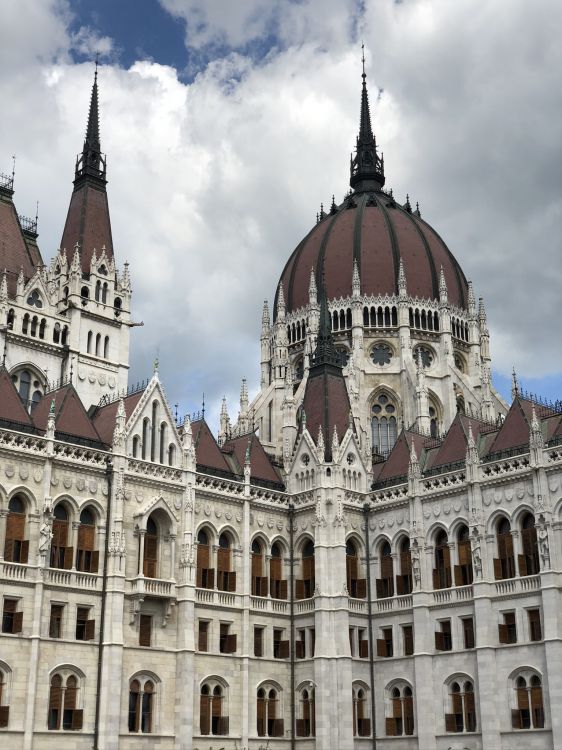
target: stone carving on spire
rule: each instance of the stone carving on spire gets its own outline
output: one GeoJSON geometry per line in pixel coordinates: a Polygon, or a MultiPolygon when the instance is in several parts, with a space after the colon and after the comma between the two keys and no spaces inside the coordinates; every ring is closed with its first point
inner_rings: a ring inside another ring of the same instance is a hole
{"type": "Polygon", "coordinates": [[[519,387],[515,369],[515,367],[513,367],[512,374],[512,381],[511,396],[512,400],[513,400],[519,396],[519,387]]]}
{"type": "Polygon", "coordinates": [[[407,289],[406,278],[402,258],[400,258],[398,278],[398,288],[399,297],[402,301],[407,298],[407,289]]]}
{"type": "Polygon", "coordinates": [[[309,304],[312,306],[316,306],[318,302],[317,293],[317,288],[314,268],[311,268],[310,280],[309,285],[309,304]]]}
{"type": "Polygon", "coordinates": [[[75,182],[84,178],[90,178],[100,182],[105,185],[106,181],[106,161],[101,151],[99,124],[98,86],[97,79],[98,74],[96,67],[91,95],[86,134],[83,147],[82,153],[78,155],[76,162],[75,177],[75,182]]]}
{"type": "Polygon", "coordinates": [[[227,407],[226,397],[223,397],[221,406],[220,417],[220,429],[218,437],[218,442],[221,447],[229,438],[230,436],[230,420],[228,412],[227,407]]]}
{"type": "Polygon", "coordinates": [[[361,289],[361,285],[359,271],[357,261],[355,258],[353,264],[352,289],[352,296],[356,298],[360,296],[361,289]]]}
{"type": "Polygon", "coordinates": [[[444,273],[443,266],[442,265],[440,270],[439,287],[439,300],[441,304],[446,305],[448,302],[448,291],[444,273]]]}
{"type": "Polygon", "coordinates": [[[467,443],[466,457],[465,461],[467,467],[472,466],[477,466],[480,460],[475,440],[474,439],[471,422],[469,422],[468,430],[467,443]]]}
{"type": "Polygon", "coordinates": [[[116,415],[115,425],[113,435],[113,450],[124,447],[125,441],[125,436],[126,414],[124,406],[124,402],[122,398],[120,398],[116,415]]]}
{"type": "Polygon", "coordinates": [[[537,416],[534,405],[533,404],[532,413],[532,418],[530,426],[530,434],[529,438],[530,450],[530,460],[531,466],[536,467],[541,464],[542,454],[545,444],[540,422],[537,416]]]}
{"type": "Polygon", "coordinates": [[[279,282],[279,287],[277,303],[277,320],[285,320],[285,313],[286,309],[284,295],[283,282],[279,282]]]}
{"type": "Polygon", "coordinates": [[[359,133],[356,142],[356,155],[351,157],[350,172],[350,186],[357,192],[380,190],[385,183],[383,158],[378,155],[375,137],[372,130],[365,70],[364,45],[363,48],[363,67],[359,133]]]}
{"type": "Polygon", "coordinates": [[[474,292],[473,285],[472,281],[468,281],[468,307],[469,317],[474,318],[476,315],[476,304],[474,292]]]}

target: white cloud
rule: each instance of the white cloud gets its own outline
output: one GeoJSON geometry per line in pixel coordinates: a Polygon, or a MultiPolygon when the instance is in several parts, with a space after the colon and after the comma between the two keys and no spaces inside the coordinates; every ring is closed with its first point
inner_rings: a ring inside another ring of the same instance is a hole
{"type": "Polygon", "coordinates": [[[88,26],[81,26],[78,30],[71,35],[71,41],[72,49],[82,55],[94,57],[98,54],[103,59],[110,56],[114,49],[113,40],[107,36],[100,36],[95,30],[88,26]]]}
{"type": "MultiPolygon", "coordinates": [[[[144,377],[159,349],[162,376],[172,401],[197,410],[203,390],[214,413],[217,401],[226,391],[233,413],[242,375],[257,387],[261,309],[264,297],[271,298],[287,256],[312,225],[319,203],[347,190],[348,160],[357,125],[360,86],[358,45],[352,41],[355,3],[270,3],[264,11],[262,3],[175,3],[176,12],[198,10],[205,22],[191,43],[201,46],[222,35],[235,47],[265,34],[274,20],[284,43],[259,65],[234,51],[208,65],[189,85],[181,81],[174,69],[145,60],[127,70],[105,64],[100,70],[101,136],[108,159],[109,195],[118,264],[130,260],[134,286],[134,317],[146,326],[132,331],[133,376],[144,377]]],[[[515,362],[522,377],[562,371],[559,344],[562,206],[559,178],[562,149],[560,136],[562,59],[556,30],[562,20],[562,8],[554,0],[541,3],[543,16],[522,0],[481,3],[422,0],[398,5],[389,1],[368,4],[363,29],[368,56],[368,71],[378,140],[384,149],[388,181],[398,197],[419,200],[424,217],[440,232],[487,303],[495,366],[506,373],[515,362]],[[376,87],[385,88],[379,104],[374,109],[376,87]]],[[[20,213],[30,213],[40,198],[40,245],[46,259],[58,246],[70,195],[75,153],[80,149],[88,108],[93,65],[71,65],[66,5],[26,3],[45,32],[28,44],[22,17],[15,11],[3,19],[0,41],[0,97],[9,103],[0,122],[0,171],[17,152],[16,203],[20,213]]]]}

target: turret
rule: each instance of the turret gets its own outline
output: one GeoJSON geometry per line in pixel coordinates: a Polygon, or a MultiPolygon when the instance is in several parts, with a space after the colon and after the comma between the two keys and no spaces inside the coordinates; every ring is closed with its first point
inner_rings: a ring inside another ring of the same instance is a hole
{"type": "Polygon", "coordinates": [[[267,300],[265,300],[263,305],[262,316],[262,321],[260,342],[261,348],[261,388],[265,387],[270,384],[271,368],[271,341],[270,318],[269,309],[267,300]]]}

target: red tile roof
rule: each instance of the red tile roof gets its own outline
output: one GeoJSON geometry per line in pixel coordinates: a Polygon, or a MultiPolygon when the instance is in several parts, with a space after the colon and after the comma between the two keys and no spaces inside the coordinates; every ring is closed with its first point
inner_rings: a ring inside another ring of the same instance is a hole
{"type": "Polygon", "coordinates": [[[432,469],[449,464],[460,462],[465,460],[467,450],[469,426],[471,427],[474,441],[478,446],[480,430],[489,429],[489,425],[476,419],[458,413],[455,417],[449,429],[440,445],[427,460],[424,467],[425,470],[432,469]]]}
{"type": "Polygon", "coordinates": [[[376,481],[382,482],[401,477],[407,476],[409,467],[411,446],[413,442],[417,457],[422,468],[424,459],[423,454],[425,444],[429,440],[427,436],[423,436],[418,433],[406,430],[402,430],[387,460],[385,461],[376,481]]]}
{"type": "Polygon", "coordinates": [[[80,247],[81,265],[84,272],[89,273],[92,255],[95,248],[99,259],[104,245],[108,260],[113,258],[113,247],[111,227],[107,194],[104,187],[95,185],[90,182],[81,180],[78,187],[73,191],[71,198],[65,225],[61,241],[61,248],[66,250],[69,263],[71,262],[74,252],[74,246],[78,243],[80,247]]]}
{"type": "MultiPolygon", "coordinates": [[[[116,416],[119,405],[119,398],[106,406],[96,407],[93,413],[93,423],[102,441],[108,444],[112,444],[116,416]]],[[[128,420],[145,391],[141,390],[136,393],[129,395],[123,399],[126,417],[128,420]]]]}
{"type": "Polygon", "coordinates": [[[0,274],[5,268],[7,272],[8,293],[11,298],[15,297],[18,274],[22,268],[26,282],[33,276],[38,266],[42,264],[42,259],[36,244],[26,242],[14,204],[6,191],[0,189],[0,274]]]}
{"type": "Polygon", "coordinates": [[[196,455],[196,463],[202,467],[206,467],[217,470],[221,472],[233,473],[205,420],[203,419],[192,422],[192,432],[196,455]]]}
{"type": "Polygon", "coordinates": [[[88,415],[73,385],[69,384],[55,391],[47,393],[37,405],[33,408],[32,417],[35,424],[40,430],[46,430],[48,417],[52,401],[55,400],[55,427],[57,432],[66,433],[70,435],[98,442],[103,442],[88,415]]]}
{"type": "Polygon", "coordinates": [[[303,401],[303,407],[306,417],[306,428],[316,443],[318,441],[319,429],[322,428],[327,457],[330,458],[334,427],[336,427],[340,441],[348,428],[351,408],[346,385],[340,369],[321,365],[315,373],[315,368],[311,368],[306,385],[303,401]]]}
{"type": "Polygon", "coordinates": [[[9,374],[3,366],[0,370],[0,419],[22,423],[27,425],[31,425],[32,421],[19,395],[9,374]]]}
{"type": "Polygon", "coordinates": [[[276,468],[271,463],[269,458],[257,436],[253,434],[238,437],[227,441],[223,447],[223,452],[231,451],[236,460],[236,473],[242,474],[244,469],[246,452],[250,440],[250,473],[251,479],[262,480],[269,482],[282,483],[282,479],[276,468]]]}

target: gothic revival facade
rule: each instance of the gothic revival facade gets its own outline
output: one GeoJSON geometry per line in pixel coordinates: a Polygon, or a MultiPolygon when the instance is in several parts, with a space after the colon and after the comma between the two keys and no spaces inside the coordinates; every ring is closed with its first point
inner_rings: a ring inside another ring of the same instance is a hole
{"type": "Polygon", "coordinates": [[[116,269],[98,124],[98,85],[94,82],[84,148],[77,161],[73,191],[59,251],[48,266],[43,265],[34,222],[18,217],[13,201],[13,177],[0,178],[0,228],[4,271],[0,284],[0,568],[2,615],[0,642],[0,743],[10,750],[39,750],[57,745],[62,750],[217,750],[368,750],[553,750],[562,747],[562,482],[562,409],[524,396],[514,379],[511,407],[493,390],[486,309],[443,240],[409,203],[399,204],[385,185],[384,166],[371,127],[366,80],[363,73],[360,124],[348,193],[325,212],[289,258],[277,288],[272,319],[266,302],[262,316],[260,391],[251,403],[243,381],[238,419],[231,422],[224,402],[216,439],[203,417],[176,423],[156,370],[147,385],[128,387],[131,284],[128,268],[116,269]]]}

